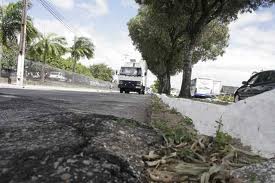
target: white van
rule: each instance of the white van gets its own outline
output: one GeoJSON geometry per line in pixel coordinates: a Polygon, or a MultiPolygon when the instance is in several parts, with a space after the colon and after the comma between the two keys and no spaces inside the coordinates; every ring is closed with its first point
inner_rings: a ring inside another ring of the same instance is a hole
{"type": "Polygon", "coordinates": [[[194,97],[211,97],[215,95],[219,95],[221,90],[221,81],[218,81],[207,78],[196,78],[191,81],[191,96],[194,97]]]}
{"type": "Polygon", "coordinates": [[[140,94],[145,94],[147,77],[147,67],[145,62],[136,62],[136,60],[135,59],[131,59],[130,62],[126,62],[120,69],[119,73],[118,74],[118,88],[120,89],[120,93],[124,93],[123,92],[127,93],[132,92],[136,92],[140,94]]]}

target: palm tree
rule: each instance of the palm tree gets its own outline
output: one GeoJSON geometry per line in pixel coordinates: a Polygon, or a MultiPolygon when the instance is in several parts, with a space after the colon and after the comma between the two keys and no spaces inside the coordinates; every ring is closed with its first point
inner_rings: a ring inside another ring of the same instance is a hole
{"type": "Polygon", "coordinates": [[[82,58],[85,57],[88,59],[89,59],[93,58],[94,54],[94,45],[91,41],[91,40],[85,37],[77,37],[79,38],[75,38],[75,42],[73,46],[71,48],[71,57],[73,60],[73,66],[72,71],[75,72],[76,63],[82,58]]]}
{"type": "MultiPolygon", "coordinates": [[[[5,49],[7,53],[13,52],[17,52],[18,50],[17,40],[21,30],[22,7],[23,5],[21,1],[20,2],[14,3],[10,3],[6,6],[4,6],[0,7],[0,51],[2,55],[2,58],[4,58],[6,53],[4,51],[5,49]]],[[[34,26],[30,17],[27,17],[27,43],[28,43],[37,36],[38,32],[34,26]]],[[[0,75],[1,77],[2,63],[3,60],[1,58],[0,67],[0,75]]],[[[8,67],[12,66],[11,61],[7,59],[9,63],[5,64],[9,66],[8,67]]],[[[28,4],[29,9],[31,5],[32,4],[28,4]]]]}
{"type": "Polygon", "coordinates": [[[65,47],[67,43],[65,38],[63,37],[58,36],[55,34],[51,33],[45,36],[43,35],[39,35],[37,40],[31,45],[29,51],[28,50],[28,55],[33,58],[40,60],[43,62],[41,73],[41,78],[44,83],[45,77],[45,65],[50,58],[54,58],[59,57],[65,54],[67,50],[67,48],[65,47]]]}
{"type": "MultiPolygon", "coordinates": [[[[1,38],[0,38],[2,46],[7,46],[7,47],[11,44],[17,43],[17,37],[20,33],[21,29],[22,7],[23,6],[21,0],[20,2],[14,3],[10,3],[6,6],[0,7],[0,32],[1,38]]],[[[32,21],[30,17],[27,17],[27,42],[29,42],[34,38],[37,36],[38,32],[36,28],[34,26],[32,21]]],[[[32,4],[27,5],[30,7],[31,5],[32,4]]]]}

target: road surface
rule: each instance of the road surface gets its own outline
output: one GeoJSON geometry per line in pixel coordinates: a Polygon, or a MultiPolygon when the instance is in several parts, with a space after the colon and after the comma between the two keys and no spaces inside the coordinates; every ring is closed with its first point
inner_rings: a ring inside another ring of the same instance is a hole
{"type": "Polygon", "coordinates": [[[149,124],[150,118],[150,104],[151,100],[150,96],[131,94],[75,92],[67,91],[48,91],[13,89],[2,89],[0,91],[0,182],[119,182],[146,182],[141,156],[148,153],[153,147],[158,145],[162,142],[160,137],[149,124]]]}
{"type": "MultiPolygon", "coordinates": [[[[36,103],[47,104],[52,106],[52,108],[56,107],[68,111],[79,112],[83,112],[107,115],[112,115],[118,117],[136,120],[142,122],[146,122],[148,119],[150,100],[150,96],[146,95],[139,95],[133,94],[127,95],[115,93],[98,93],[84,92],[62,91],[31,90],[17,89],[0,89],[0,102],[4,100],[7,101],[13,99],[18,96],[20,100],[21,99],[31,100],[36,103]]],[[[49,109],[44,108],[40,108],[41,112],[45,112],[49,109]]],[[[16,118],[18,116],[14,110],[12,116],[16,118]]],[[[17,110],[23,110],[22,108],[17,110]]]]}

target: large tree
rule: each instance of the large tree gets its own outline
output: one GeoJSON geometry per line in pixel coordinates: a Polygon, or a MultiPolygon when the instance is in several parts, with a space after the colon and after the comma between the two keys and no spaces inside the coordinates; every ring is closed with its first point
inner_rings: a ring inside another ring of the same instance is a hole
{"type": "Polygon", "coordinates": [[[170,26],[177,23],[178,21],[181,25],[176,31],[176,37],[186,36],[185,45],[185,52],[183,62],[183,74],[182,85],[180,93],[180,97],[190,97],[190,90],[192,69],[194,53],[195,52],[197,43],[206,27],[213,21],[218,21],[224,23],[228,23],[233,20],[237,19],[239,13],[250,12],[256,9],[261,6],[270,6],[275,0],[135,0],[140,4],[152,6],[156,13],[164,15],[171,18],[170,26]],[[181,22],[184,18],[184,24],[181,22]]]}
{"type": "Polygon", "coordinates": [[[178,72],[181,68],[180,56],[182,51],[177,48],[172,37],[171,36],[169,28],[168,28],[158,24],[162,18],[166,18],[159,15],[155,14],[150,7],[144,7],[139,10],[138,15],[130,20],[128,24],[129,32],[134,44],[139,51],[142,55],[143,59],[147,61],[148,69],[158,77],[159,83],[158,92],[161,93],[170,94],[171,86],[170,81],[170,77],[178,72]]]}
{"type": "MultiPolygon", "coordinates": [[[[171,17],[166,17],[166,15],[155,12],[151,6],[141,7],[138,15],[131,20],[128,24],[130,35],[134,43],[134,44],[141,53],[144,59],[147,61],[149,69],[156,75],[160,83],[159,92],[162,93],[170,94],[170,76],[173,75],[182,70],[183,64],[182,60],[188,52],[186,41],[189,39],[185,34],[178,36],[178,31],[184,24],[187,18],[182,17],[180,23],[171,24],[171,17]]],[[[198,62],[198,61],[215,60],[218,56],[223,54],[229,38],[227,25],[218,21],[214,21],[208,25],[196,43],[196,47],[192,59],[192,65],[198,62]]]]}
{"type": "Polygon", "coordinates": [[[44,83],[45,77],[45,63],[46,65],[49,60],[49,59],[59,57],[65,54],[67,50],[66,47],[66,43],[67,45],[66,39],[63,37],[57,36],[56,34],[50,33],[52,34],[44,35],[39,35],[37,39],[33,43],[30,47],[28,51],[29,58],[30,57],[34,59],[32,60],[39,60],[43,62],[42,68],[41,71],[41,78],[44,83]]]}
{"type": "Polygon", "coordinates": [[[89,59],[93,58],[94,54],[94,45],[91,40],[85,37],[79,37],[75,38],[75,41],[70,51],[71,53],[71,58],[72,58],[74,62],[73,66],[72,71],[75,72],[76,63],[82,58],[83,58],[87,57],[85,58],[89,59]]]}

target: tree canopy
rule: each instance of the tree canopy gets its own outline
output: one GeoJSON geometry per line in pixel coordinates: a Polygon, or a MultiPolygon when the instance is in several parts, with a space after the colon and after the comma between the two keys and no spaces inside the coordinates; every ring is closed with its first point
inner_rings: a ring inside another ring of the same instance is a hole
{"type": "Polygon", "coordinates": [[[87,57],[85,58],[89,59],[93,58],[94,54],[94,45],[91,40],[85,37],[80,37],[76,38],[74,43],[70,50],[71,54],[71,58],[74,60],[74,64],[72,70],[75,71],[75,67],[76,63],[81,59],[79,58],[87,57]]]}
{"type": "Polygon", "coordinates": [[[203,33],[208,26],[214,21],[218,22],[222,24],[226,24],[238,18],[238,13],[250,12],[260,7],[267,7],[273,4],[275,0],[137,0],[135,1],[143,6],[150,6],[156,14],[166,17],[162,19],[159,19],[159,23],[164,27],[170,27],[174,34],[174,38],[177,40],[182,41],[182,37],[184,37],[184,50],[185,48],[184,58],[182,59],[183,67],[183,74],[182,85],[180,95],[182,97],[190,97],[190,91],[192,68],[194,55],[196,51],[198,43],[201,38],[203,33]]]}
{"type": "Polygon", "coordinates": [[[94,64],[96,65],[92,65],[90,68],[91,73],[94,78],[99,79],[105,81],[107,81],[112,82],[113,80],[113,70],[106,65],[104,64],[94,64]]]}
{"type": "Polygon", "coordinates": [[[141,53],[144,60],[146,60],[148,67],[157,77],[160,82],[159,92],[162,93],[170,94],[170,76],[176,74],[181,68],[179,56],[180,50],[176,50],[174,46],[167,30],[159,25],[156,20],[162,17],[155,16],[153,11],[148,7],[144,7],[139,10],[139,14],[131,20],[128,24],[129,32],[134,44],[141,53]]]}
{"type": "MultiPolygon", "coordinates": [[[[157,77],[160,83],[159,92],[162,93],[170,94],[170,75],[173,75],[182,70],[183,65],[182,61],[188,50],[187,42],[188,38],[185,34],[178,36],[177,31],[182,25],[181,23],[169,24],[173,21],[165,15],[157,13],[151,6],[145,6],[140,8],[138,15],[132,19],[128,24],[129,32],[134,44],[141,53],[144,59],[147,61],[148,67],[157,77]],[[164,76],[166,76],[166,80],[164,81],[164,76]]],[[[197,61],[215,60],[218,56],[223,54],[228,44],[229,35],[227,25],[219,21],[212,21],[205,29],[196,43],[192,60],[192,64],[199,62],[197,61]]],[[[186,18],[182,18],[182,22],[184,23],[186,18]]]]}
{"type": "MultiPolygon", "coordinates": [[[[22,14],[21,16],[22,6],[23,6],[21,1],[14,3],[9,3],[8,5],[1,7],[0,12],[0,36],[1,42],[3,46],[6,46],[17,43],[17,35],[20,33],[21,29],[21,20],[22,14]]],[[[31,17],[27,16],[27,42],[29,42],[34,38],[37,36],[38,32],[34,26],[31,17]]],[[[29,9],[31,7],[30,3],[29,5],[29,9]]]]}
{"type": "MultiPolygon", "coordinates": [[[[43,64],[45,64],[52,58],[56,58],[61,56],[65,54],[66,50],[67,52],[66,45],[67,43],[65,38],[63,37],[57,36],[56,34],[50,33],[52,34],[45,35],[45,36],[40,34],[39,36],[30,47],[28,53],[29,57],[34,58],[34,60],[38,59],[43,61],[43,64]]],[[[41,78],[43,82],[45,78],[45,74],[44,67],[42,67],[41,75],[43,76],[41,78]]]]}

